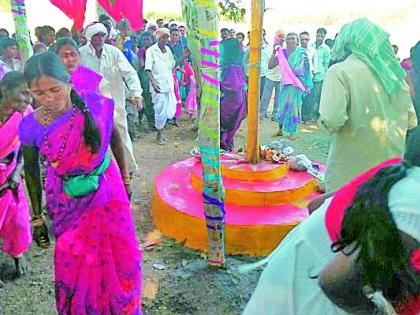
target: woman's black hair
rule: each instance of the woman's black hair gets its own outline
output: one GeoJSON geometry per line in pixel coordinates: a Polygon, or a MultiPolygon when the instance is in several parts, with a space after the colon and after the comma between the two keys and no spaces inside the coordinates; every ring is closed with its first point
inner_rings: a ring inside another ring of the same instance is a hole
{"type": "Polygon", "coordinates": [[[148,37],[152,40],[152,44],[154,41],[154,37],[152,33],[147,31],[145,32],[144,32],[139,36],[138,45],[139,48],[142,48],[143,43],[143,39],[148,37]]]}
{"type": "Polygon", "coordinates": [[[43,41],[48,34],[48,33],[52,32],[55,33],[55,29],[52,27],[48,25],[44,25],[46,26],[42,26],[39,30],[39,38],[37,38],[41,41],[43,41]]]}
{"type": "Polygon", "coordinates": [[[11,38],[4,38],[0,39],[0,50],[1,52],[8,47],[13,46],[17,46],[17,43],[15,39],[11,38]]]}
{"type": "Polygon", "coordinates": [[[79,53],[79,47],[76,41],[73,39],[69,37],[63,37],[59,39],[58,39],[50,51],[58,55],[59,54],[59,50],[65,45],[69,45],[74,48],[77,53],[79,53]]]}
{"type": "Polygon", "coordinates": [[[382,169],[372,178],[360,186],[353,202],[345,211],[340,238],[332,247],[334,252],[341,251],[347,255],[352,254],[355,250],[360,249],[358,261],[362,272],[362,284],[383,292],[384,296],[391,301],[403,302],[410,298],[418,295],[420,291],[420,283],[418,275],[410,264],[410,255],[405,247],[400,233],[388,206],[388,198],[389,192],[393,185],[405,177],[410,166],[405,162],[382,169]],[[348,253],[347,248],[354,248],[348,253]]]}
{"type": "Polygon", "coordinates": [[[243,53],[241,48],[240,43],[236,38],[229,38],[223,41],[223,53],[221,57],[223,61],[223,65],[225,66],[232,65],[242,65],[242,58],[243,53]]]}
{"type": "MultiPolygon", "coordinates": [[[[24,73],[26,80],[29,85],[38,79],[43,76],[51,77],[64,83],[70,83],[70,75],[66,67],[61,62],[60,58],[56,55],[50,52],[47,52],[35,55],[28,60],[25,67],[24,73]]],[[[94,153],[99,151],[101,143],[101,134],[92,117],[83,99],[72,89],[70,97],[73,104],[79,109],[80,109],[84,116],[84,125],[83,136],[85,145],[89,146],[94,153]]]]}
{"type": "Polygon", "coordinates": [[[64,27],[63,27],[59,29],[56,34],[56,38],[58,39],[62,38],[71,37],[71,31],[68,29],[64,27]]]}
{"type": "Polygon", "coordinates": [[[25,77],[19,72],[15,71],[11,71],[11,72],[6,73],[2,79],[0,81],[0,103],[1,103],[3,99],[3,95],[2,90],[6,90],[10,92],[23,85],[27,85],[27,83],[25,77]]]}

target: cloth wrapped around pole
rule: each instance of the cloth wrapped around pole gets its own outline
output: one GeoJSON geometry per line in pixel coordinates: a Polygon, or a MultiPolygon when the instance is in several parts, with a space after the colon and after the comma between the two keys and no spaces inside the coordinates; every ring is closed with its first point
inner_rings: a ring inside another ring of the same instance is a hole
{"type": "Polygon", "coordinates": [[[16,39],[21,56],[23,61],[28,60],[33,54],[33,50],[28,27],[27,22],[25,4],[25,0],[11,0],[11,9],[15,25],[16,33],[16,39]]]}

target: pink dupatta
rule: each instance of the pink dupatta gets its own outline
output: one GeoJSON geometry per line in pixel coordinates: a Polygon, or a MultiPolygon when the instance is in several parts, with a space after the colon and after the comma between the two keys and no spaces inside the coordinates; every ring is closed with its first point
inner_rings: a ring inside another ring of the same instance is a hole
{"type": "Polygon", "coordinates": [[[71,81],[74,89],[79,95],[86,91],[89,92],[93,92],[100,93],[99,87],[101,82],[103,78],[101,75],[94,71],[89,68],[82,65],[79,65],[75,72],[71,73],[71,81]]]}
{"type": "Polygon", "coordinates": [[[282,84],[283,86],[288,85],[292,85],[298,88],[304,92],[306,92],[305,88],[302,83],[298,78],[293,72],[285,56],[282,48],[278,48],[277,53],[277,58],[280,69],[282,76],[282,84]]]}
{"type": "MultiPolygon", "coordinates": [[[[19,125],[22,120],[25,116],[33,111],[32,107],[28,107],[28,109],[23,113],[15,112],[0,128],[0,137],[1,141],[0,150],[0,160],[6,158],[10,153],[15,152],[19,149],[20,145],[18,134],[19,125]]],[[[0,163],[0,186],[6,181],[6,179],[14,169],[16,165],[16,158],[12,163],[6,166],[2,163],[0,163]]]]}
{"type": "MultiPolygon", "coordinates": [[[[3,240],[2,250],[12,256],[17,257],[27,251],[31,244],[32,238],[30,228],[30,222],[29,207],[23,190],[23,186],[19,185],[16,196],[11,190],[7,190],[5,194],[0,197],[0,236],[3,240]]],[[[8,164],[0,162],[0,185],[4,185],[16,167],[17,161],[17,153],[20,147],[20,142],[18,136],[18,127],[24,116],[33,111],[29,106],[25,113],[15,112],[0,128],[0,137],[1,141],[0,150],[0,160],[4,159],[14,151],[15,155],[11,163],[8,164]]]]}

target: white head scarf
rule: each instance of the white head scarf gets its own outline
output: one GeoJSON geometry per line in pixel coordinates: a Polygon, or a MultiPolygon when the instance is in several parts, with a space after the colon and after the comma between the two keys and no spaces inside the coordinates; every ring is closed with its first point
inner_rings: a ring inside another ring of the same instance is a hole
{"type": "Polygon", "coordinates": [[[156,23],[152,22],[148,22],[146,25],[146,32],[149,28],[154,27],[155,27],[157,30],[158,26],[156,23]]]}
{"type": "Polygon", "coordinates": [[[107,37],[108,33],[108,32],[104,24],[100,23],[94,23],[87,26],[84,32],[87,39],[90,43],[93,36],[99,33],[103,33],[106,34],[107,37]]]}
{"type": "Polygon", "coordinates": [[[170,33],[168,29],[166,28],[159,28],[154,34],[154,35],[157,40],[161,37],[165,35],[171,36],[170,35],[170,33]]]}

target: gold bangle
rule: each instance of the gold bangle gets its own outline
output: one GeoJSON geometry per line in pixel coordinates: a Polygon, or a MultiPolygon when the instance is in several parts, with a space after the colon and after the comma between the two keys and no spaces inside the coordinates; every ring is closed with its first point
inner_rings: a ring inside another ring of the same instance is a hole
{"type": "Polygon", "coordinates": [[[131,179],[129,178],[125,178],[123,179],[124,185],[130,185],[131,183],[131,179]]]}
{"type": "Polygon", "coordinates": [[[33,219],[32,219],[31,223],[34,228],[40,227],[44,225],[45,223],[45,221],[42,216],[37,216],[33,219]]]}

